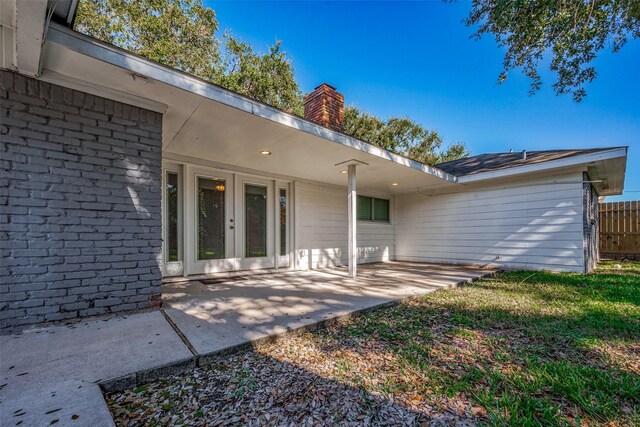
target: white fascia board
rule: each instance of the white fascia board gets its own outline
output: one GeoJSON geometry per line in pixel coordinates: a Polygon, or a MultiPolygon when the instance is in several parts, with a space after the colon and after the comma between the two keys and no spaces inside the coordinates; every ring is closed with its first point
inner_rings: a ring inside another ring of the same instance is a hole
{"type": "Polygon", "coordinates": [[[627,147],[621,147],[605,151],[576,156],[555,160],[494,171],[480,173],[471,175],[459,176],[457,182],[463,184],[529,173],[537,172],[547,170],[567,167],[599,161],[627,156],[627,147]]]}
{"type": "Polygon", "coordinates": [[[16,70],[22,74],[33,77],[38,76],[40,69],[41,56],[44,42],[44,36],[45,24],[47,17],[47,1],[39,1],[17,0],[15,4],[15,23],[14,34],[16,70]]]}
{"type": "Polygon", "coordinates": [[[456,177],[436,168],[408,159],[367,143],[346,135],[315,124],[309,121],[245,97],[180,71],[143,58],[111,45],[102,42],[59,25],[51,23],[47,35],[48,41],[61,45],[71,50],[119,67],[139,75],[167,84],[257,116],[298,130],[396,163],[414,169],[450,182],[458,182],[456,177]]]}

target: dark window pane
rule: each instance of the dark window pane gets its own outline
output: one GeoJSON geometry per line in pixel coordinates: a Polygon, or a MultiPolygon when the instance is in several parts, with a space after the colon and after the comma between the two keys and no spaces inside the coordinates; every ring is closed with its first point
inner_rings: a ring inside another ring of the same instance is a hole
{"type": "Polygon", "coordinates": [[[267,253],[267,188],[262,186],[246,185],[245,188],[245,257],[265,257],[267,253]]]}
{"type": "Polygon", "coordinates": [[[280,255],[287,255],[287,200],[286,189],[279,189],[279,198],[280,208],[279,212],[280,220],[280,255]]]}
{"type": "Polygon", "coordinates": [[[217,259],[221,259],[225,258],[225,181],[221,179],[198,178],[198,260],[217,259]]]}
{"type": "Polygon", "coordinates": [[[389,200],[374,198],[374,221],[389,221],[389,200]]]}
{"type": "Polygon", "coordinates": [[[371,213],[371,198],[363,196],[357,196],[357,220],[372,220],[371,213]]]}
{"type": "Polygon", "coordinates": [[[178,174],[168,171],[166,179],[167,227],[167,240],[166,244],[167,256],[168,261],[179,261],[178,244],[178,174]]]}

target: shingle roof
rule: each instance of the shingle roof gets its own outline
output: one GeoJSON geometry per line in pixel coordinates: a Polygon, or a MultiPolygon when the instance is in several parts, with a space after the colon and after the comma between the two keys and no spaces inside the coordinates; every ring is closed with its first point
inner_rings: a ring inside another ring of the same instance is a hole
{"type": "Polygon", "coordinates": [[[528,151],[524,160],[522,152],[502,153],[495,153],[483,154],[448,162],[442,163],[434,166],[447,173],[457,176],[471,175],[481,173],[540,163],[588,154],[611,150],[620,147],[608,147],[604,148],[584,149],[549,150],[543,151],[528,151]]]}

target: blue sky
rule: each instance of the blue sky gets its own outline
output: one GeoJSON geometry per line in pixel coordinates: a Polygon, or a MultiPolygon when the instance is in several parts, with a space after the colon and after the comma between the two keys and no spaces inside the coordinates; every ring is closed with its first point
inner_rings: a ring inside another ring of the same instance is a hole
{"type": "Polygon", "coordinates": [[[556,96],[550,88],[556,77],[544,68],[542,74],[544,86],[535,96],[528,96],[529,81],[518,72],[511,72],[507,83],[496,85],[504,54],[491,37],[476,41],[469,38],[473,31],[461,22],[470,10],[470,2],[443,3],[439,2],[226,2],[204,0],[216,11],[222,32],[228,30],[263,51],[277,39],[282,40],[285,51],[292,60],[301,89],[306,93],[322,82],[330,83],[343,93],[347,104],[354,104],[378,116],[407,116],[437,130],[449,142],[464,142],[474,154],[487,152],[616,146],[629,145],[625,194],[608,200],[640,200],[640,57],[640,40],[631,41],[617,55],[604,50],[595,62],[599,77],[587,87],[587,97],[580,103],[575,103],[570,96],[556,96]]]}

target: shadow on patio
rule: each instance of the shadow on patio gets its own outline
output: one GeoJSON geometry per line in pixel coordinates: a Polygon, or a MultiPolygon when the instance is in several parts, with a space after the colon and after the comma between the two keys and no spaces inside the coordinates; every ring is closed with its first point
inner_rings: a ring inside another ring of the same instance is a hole
{"type": "Polygon", "coordinates": [[[266,274],[219,278],[210,286],[196,280],[165,285],[163,290],[164,310],[166,314],[187,339],[199,355],[203,355],[269,336],[402,299],[423,294],[471,280],[486,274],[489,270],[410,263],[392,262],[359,266],[359,277],[355,279],[348,278],[342,269],[319,271],[288,271],[266,274]]]}

